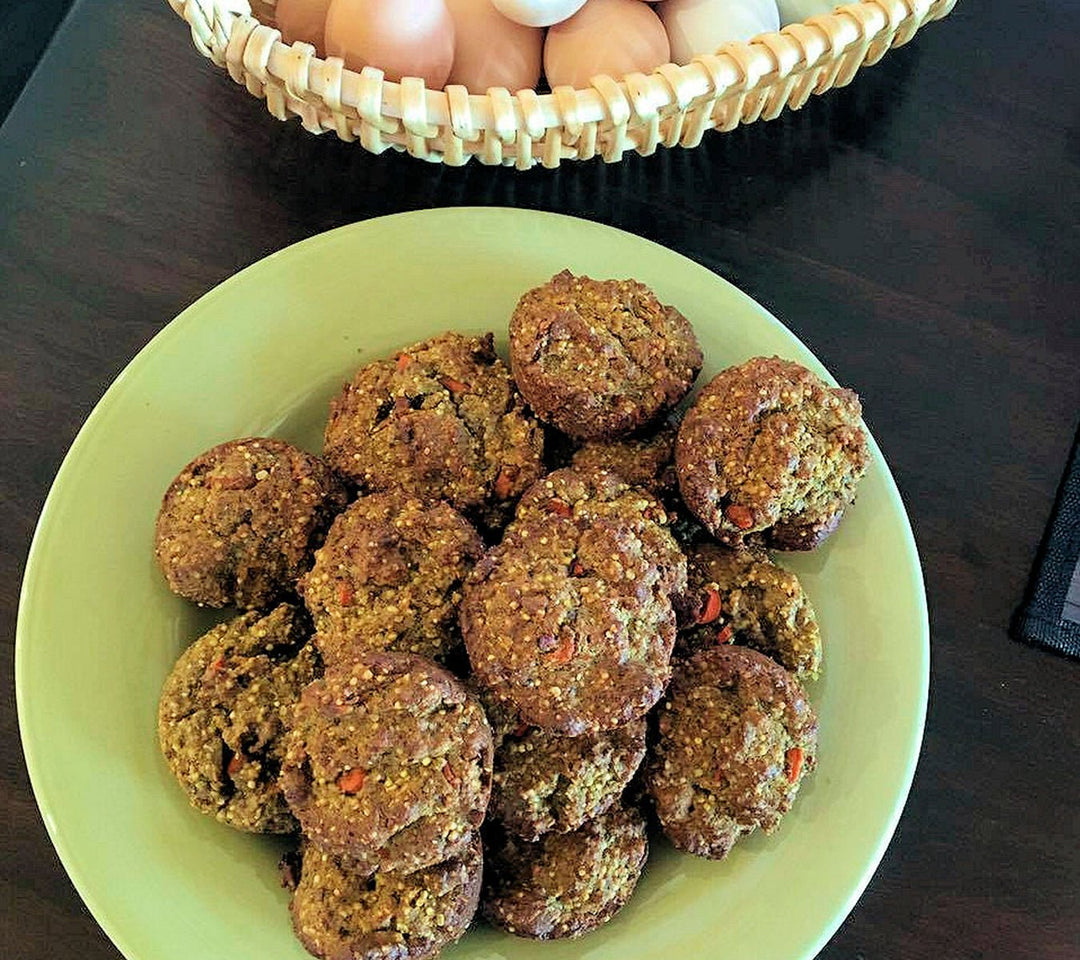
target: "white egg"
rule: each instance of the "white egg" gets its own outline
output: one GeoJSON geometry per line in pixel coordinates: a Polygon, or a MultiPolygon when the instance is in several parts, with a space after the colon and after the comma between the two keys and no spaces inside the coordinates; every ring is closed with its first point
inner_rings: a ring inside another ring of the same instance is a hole
{"type": "Polygon", "coordinates": [[[481,93],[492,87],[504,87],[512,91],[535,88],[540,77],[543,34],[542,28],[523,25],[506,17],[497,10],[489,0],[445,0],[454,22],[455,52],[448,83],[466,85],[472,92],[481,93]]]}
{"type": "Polygon", "coordinates": [[[585,0],[490,0],[503,15],[516,22],[527,26],[540,27],[549,26],[569,18],[584,5],[585,0]]]}
{"type": "Polygon", "coordinates": [[[780,22],[776,0],[668,0],[657,8],[668,34],[672,58],[676,63],[687,64],[696,54],[713,53],[725,42],[748,40],[759,33],[779,30],[780,22]]]}
{"type": "Polygon", "coordinates": [[[777,0],[779,9],[781,24],[785,26],[789,24],[801,22],[813,16],[831,13],[843,0],[777,0]]]}

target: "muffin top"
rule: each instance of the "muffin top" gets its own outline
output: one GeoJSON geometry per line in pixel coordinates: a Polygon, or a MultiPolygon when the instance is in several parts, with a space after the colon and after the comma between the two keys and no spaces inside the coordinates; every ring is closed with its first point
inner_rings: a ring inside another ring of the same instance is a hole
{"type": "Polygon", "coordinates": [[[284,794],[306,837],[326,852],[347,858],[351,868],[360,871],[419,869],[459,854],[471,841],[485,814],[490,791],[493,737],[481,706],[451,674],[422,657],[397,653],[379,653],[329,666],[323,678],[306,686],[295,711],[294,724],[288,738],[281,779],[284,794]]]}
{"type": "Polygon", "coordinates": [[[464,517],[444,502],[428,503],[406,493],[398,491],[361,497],[334,520],[323,546],[316,551],[313,569],[300,580],[299,588],[316,626],[315,642],[327,663],[368,651],[393,650],[444,660],[461,645],[457,616],[463,579],[485,549],[479,535],[464,517]]]}
{"type": "Polygon", "coordinates": [[[855,489],[870,460],[858,397],[850,390],[830,387],[803,366],[783,359],[758,357],[723,371],[701,390],[682,422],[676,445],[676,462],[681,492],[687,505],[717,539],[733,545],[751,533],[764,532],[766,541],[782,549],[809,549],[834,530],[845,507],[854,500],[855,489]]]}
{"type": "Polygon", "coordinates": [[[665,834],[677,848],[705,857],[722,859],[740,837],[760,827],[770,833],[790,808],[803,779],[816,761],[817,719],[799,684],[780,666],[762,654],[747,648],[723,646],[701,651],[687,662],[678,664],[658,717],[658,741],[646,774],[647,786],[665,834]]]}
{"type": "Polygon", "coordinates": [[[632,485],[643,488],[659,498],[666,500],[677,492],[677,478],[674,462],[674,451],[678,428],[677,422],[667,422],[658,429],[611,441],[598,440],[586,442],[572,455],[571,466],[580,471],[607,470],[632,485]]]}
{"type": "Polygon", "coordinates": [[[667,529],[653,517],[664,518],[664,511],[652,497],[608,476],[582,476],[572,471],[561,471],[541,480],[522,498],[517,517],[502,541],[478,563],[466,581],[461,611],[462,631],[475,676],[495,696],[512,704],[525,721],[559,734],[573,736],[612,728],[642,715],[655,704],[668,680],[675,622],[671,596],[685,587],[685,559],[667,529]]]}
{"type": "Polygon", "coordinates": [[[774,659],[801,680],[816,679],[821,669],[822,643],[815,612],[797,576],[773,562],[761,546],[728,547],[707,541],[699,541],[685,547],[688,565],[688,590],[675,601],[681,630],[677,643],[677,652],[682,655],[724,643],[734,643],[751,647],[774,659]]]}
{"type": "Polygon", "coordinates": [[[520,493],[542,472],[543,433],[495,352],[491,333],[478,338],[450,332],[403,349],[392,358],[365,364],[332,402],[324,439],[326,461],[365,492],[400,490],[422,499],[444,500],[482,522],[497,524],[506,517],[520,493]]]}
{"type": "Polygon", "coordinates": [[[302,611],[284,603],[265,616],[252,611],[214,627],[184,650],[164,683],[158,707],[158,741],[166,762],[194,807],[237,829],[254,832],[290,833],[297,827],[276,781],[284,753],[284,735],[291,723],[293,707],[305,685],[314,679],[319,659],[307,640],[309,628],[302,611]]]}
{"type": "Polygon", "coordinates": [[[478,906],[482,871],[482,847],[478,834],[459,856],[410,873],[380,871],[372,875],[356,872],[346,863],[311,844],[304,845],[301,858],[301,873],[289,906],[295,933],[311,955],[328,960],[427,960],[464,934],[478,906]]]}
{"type": "Polygon", "coordinates": [[[606,812],[617,801],[643,761],[646,749],[646,722],[643,717],[607,731],[571,737],[560,736],[525,723],[513,708],[490,696],[481,696],[493,732],[495,743],[493,785],[488,817],[499,822],[509,834],[531,841],[548,832],[567,832],[606,812]]]}
{"type": "Polygon", "coordinates": [[[522,296],[510,320],[510,357],[514,378],[538,417],[566,433],[581,439],[614,439],[656,419],[686,396],[702,365],[702,354],[691,324],[675,308],[661,304],[649,288],[634,280],[595,280],[564,271],[522,296]]]}
{"type": "Polygon", "coordinates": [[[487,845],[487,861],[481,905],[482,912],[489,921],[515,935],[541,940],[579,937],[605,923],[625,904],[634,891],[649,851],[644,818],[637,810],[620,805],[569,833],[549,833],[532,843],[491,830],[487,845]]]}
{"type": "Polygon", "coordinates": [[[322,460],[281,440],[270,438],[247,438],[221,443],[200,455],[185,467],[166,490],[156,522],[154,555],[173,593],[213,608],[233,604],[242,608],[264,608],[291,592],[299,576],[309,568],[313,552],[336,514],[347,504],[346,489],[322,460]]]}

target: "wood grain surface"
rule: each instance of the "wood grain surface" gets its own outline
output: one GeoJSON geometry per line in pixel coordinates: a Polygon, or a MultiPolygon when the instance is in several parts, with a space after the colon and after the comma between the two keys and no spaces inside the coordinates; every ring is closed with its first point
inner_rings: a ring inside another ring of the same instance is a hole
{"type": "Polygon", "coordinates": [[[612,224],[672,247],[723,275],[773,311],[845,382],[857,388],[910,511],[925,570],[932,625],[932,690],[923,754],[905,813],[879,872],[821,957],[830,960],[1076,959],[1080,954],[1079,664],[1019,645],[1006,636],[1008,620],[1021,599],[1080,414],[1080,88],[1073,73],[1080,58],[1080,9],[1065,0],[962,1],[953,14],[841,90],[777,121],[708,137],[700,149],[534,171],[435,168],[395,155],[373,157],[349,145],[281,123],[199,56],[164,0],[80,0],[0,132],[0,639],[5,647],[0,724],[0,814],[5,825],[0,877],[0,954],[21,960],[114,960],[119,956],[82,905],[51,848],[30,791],[17,734],[12,665],[18,586],[37,515],[65,450],[104,389],[143,344],[183,307],[240,268],[292,242],[341,224],[390,212],[448,205],[508,205],[564,212],[612,224]]]}

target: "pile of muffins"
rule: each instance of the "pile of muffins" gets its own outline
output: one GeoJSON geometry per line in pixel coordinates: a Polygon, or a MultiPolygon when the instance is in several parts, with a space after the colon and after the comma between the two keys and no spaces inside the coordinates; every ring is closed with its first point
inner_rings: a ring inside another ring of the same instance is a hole
{"type": "Polygon", "coordinates": [[[167,763],[195,807],[240,830],[296,835],[297,847],[282,863],[295,933],[313,955],[325,958],[429,957],[463,935],[475,914],[516,935],[540,939],[580,936],[607,921],[631,896],[647,858],[650,821],[679,849],[718,860],[742,835],[776,828],[816,761],[817,720],[802,685],[822,670],[821,640],[812,607],[795,576],[774,563],[766,548],[810,550],[835,530],[869,462],[858,397],[780,358],[755,358],[717,374],[678,421],[675,411],[700,372],[703,357],[690,322],[637,281],[597,281],[563,272],[522,297],[511,319],[509,369],[486,337],[445,333],[362,367],[332,402],[321,458],[272,438],[242,438],[213,447],[184,468],[165,493],[156,527],[156,558],[172,591],[196,603],[243,610],[186,648],[163,687],[158,738],[167,763]]]}

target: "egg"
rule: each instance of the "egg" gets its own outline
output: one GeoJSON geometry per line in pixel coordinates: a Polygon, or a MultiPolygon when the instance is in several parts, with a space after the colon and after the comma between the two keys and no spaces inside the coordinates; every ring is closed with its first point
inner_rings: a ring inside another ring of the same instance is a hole
{"type": "Polygon", "coordinates": [[[785,26],[792,23],[802,22],[813,16],[831,13],[842,0],[778,0],[778,4],[781,24],[785,26]]]}
{"type": "Polygon", "coordinates": [[[448,83],[464,85],[474,92],[483,92],[492,87],[504,87],[512,91],[535,88],[540,77],[543,40],[543,30],[538,27],[527,26],[509,19],[499,12],[490,0],[445,0],[454,23],[455,51],[448,83]]]}
{"type": "Polygon", "coordinates": [[[544,71],[551,86],[571,85],[577,88],[586,86],[590,78],[599,74],[606,74],[617,78],[632,72],[649,72],[670,60],[668,39],[660,19],[649,5],[638,0],[587,0],[586,4],[573,17],[550,28],[544,45],[544,71]]]}
{"type": "Polygon", "coordinates": [[[489,0],[504,16],[522,25],[538,27],[549,26],[564,20],[576,13],[584,4],[586,0],[489,0]]]}
{"type": "Polygon", "coordinates": [[[303,41],[313,44],[321,56],[325,53],[325,24],[331,0],[277,0],[275,11],[276,24],[282,35],[283,40],[287,43],[303,41]]]}
{"type": "Polygon", "coordinates": [[[271,24],[275,23],[275,14],[276,0],[250,0],[251,14],[263,24],[271,24]]]}
{"type": "Polygon", "coordinates": [[[725,42],[744,41],[758,34],[779,29],[779,14],[775,0],[668,0],[658,8],[669,38],[672,58],[676,63],[687,64],[696,54],[713,53],[725,42]]]}
{"type": "Polygon", "coordinates": [[[327,15],[325,31],[326,50],[329,55],[342,57],[350,69],[357,70],[369,65],[383,70],[387,79],[397,81],[404,77],[420,77],[431,88],[442,88],[445,84],[454,58],[454,24],[444,0],[332,0],[327,15]]]}

